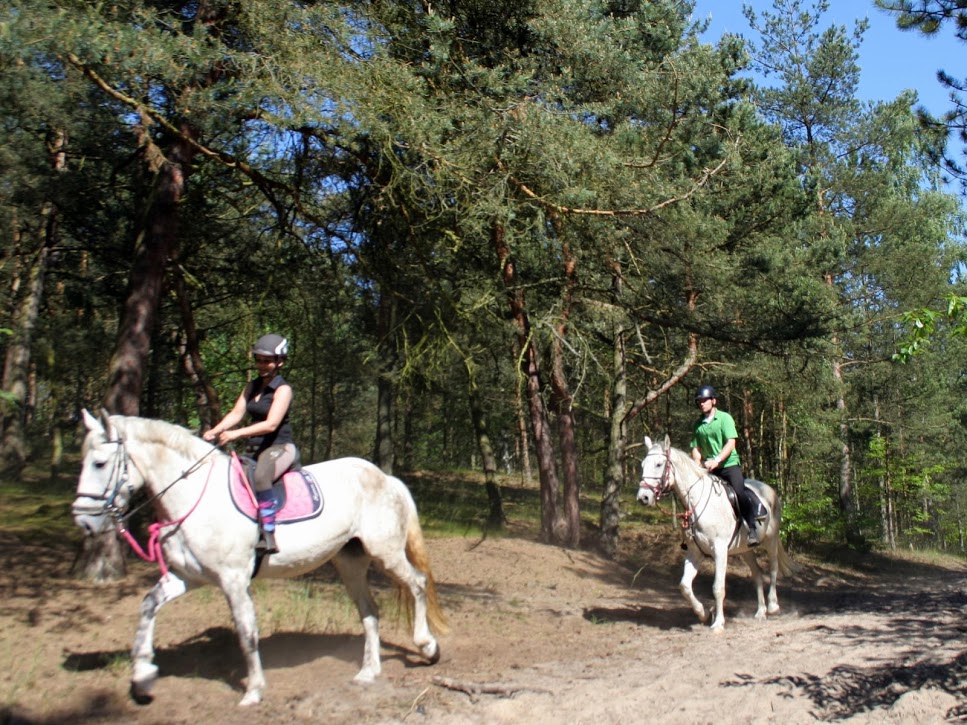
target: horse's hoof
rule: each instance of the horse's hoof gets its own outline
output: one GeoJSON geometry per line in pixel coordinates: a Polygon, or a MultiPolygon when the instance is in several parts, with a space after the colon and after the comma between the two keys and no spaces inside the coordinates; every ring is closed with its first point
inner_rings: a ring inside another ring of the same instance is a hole
{"type": "Polygon", "coordinates": [[[261,702],[261,692],[257,690],[247,692],[239,703],[239,707],[248,707],[256,705],[261,702]]]}
{"type": "Polygon", "coordinates": [[[364,685],[369,685],[375,683],[376,675],[372,671],[366,670],[361,670],[354,678],[354,683],[364,685]]]}
{"type": "Polygon", "coordinates": [[[429,665],[434,665],[439,662],[441,655],[441,650],[437,642],[433,642],[421,648],[421,652],[429,665]]]}
{"type": "Polygon", "coordinates": [[[144,705],[148,704],[153,700],[152,691],[158,679],[158,669],[157,665],[146,663],[135,664],[134,673],[132,677],[130,691],[132,699],[139,705],[144,705]]]}
{"type": "Polygon", "coordinates": [[[153,696],[148,692],[141,691],[136,683],[131,682],[130,691],[130,698],[138,705],[144,706],[150,704],[153,700],[153,696]]]}

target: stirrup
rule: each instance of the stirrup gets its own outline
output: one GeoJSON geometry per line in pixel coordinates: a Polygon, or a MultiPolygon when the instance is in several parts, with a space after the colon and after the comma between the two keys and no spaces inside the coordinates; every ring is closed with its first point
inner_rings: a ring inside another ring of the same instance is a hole
{"type": "Polygon", "coordinates": [[[263,530],[260,533],[260,538],[256,546],[256,551],[267,555],[279,553],[279,550],[275,540],[274,532],[267,532],[263,530]]]}

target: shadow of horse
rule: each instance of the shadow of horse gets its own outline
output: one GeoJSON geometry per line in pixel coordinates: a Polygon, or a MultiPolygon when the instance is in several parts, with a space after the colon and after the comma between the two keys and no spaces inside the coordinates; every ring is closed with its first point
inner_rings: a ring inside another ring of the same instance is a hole
{"type": "Polygon", "coordinates": [[[583,618],[592,623],[628,623],[655,628],[665,631],[678,630],[691,630],[695,624],[694,617],[690,611],[648,606],[607,608],[603,607],[595,607],[584,609],[583,618]]]}
{"type": "MultiPolygon", "coordinates": [[[[191,677],[223,682],[240,691],[244,691],[245,664],[240,653],[226,656],[226,652],[234,652],[237,635],[231,627],[215,626],[179,643],[157,649],[155,655],[164,677],[191,677]]],[[[277,632],[261,640],[260,644],[265,668],[269,670],[279,670],[302,665],[318,660],[333,659],[346,664],[349,670],[356,664],[363,635],[337,634],[316,634],[300,632],[277,632]]],[[[130,653],[127,649],[68,653],[61,667],[68,672],[83,672],[109,669],[130,661],[130,653]]],[[[386,661],[400,661],[405,668],[426,666],[417,653],[384,640],[380,645],[386,661]]]]}

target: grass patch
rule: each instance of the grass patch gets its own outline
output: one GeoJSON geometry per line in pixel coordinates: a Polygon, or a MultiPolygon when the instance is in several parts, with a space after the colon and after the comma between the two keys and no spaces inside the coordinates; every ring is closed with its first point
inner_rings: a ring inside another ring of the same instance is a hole
{"type": "MultiPolygon", "coordinates": [[[[421,471],[411,472],[403,477],[415,500],[423,528],[427,535],[477,537],[484,535],[490,506],[483,474],[478,472],[458,470],[445,472],[435,471],[421,471]]],[[[519,476],[498,476],[497,481],[504,515],[512,529],[540,527],[540,500],[537,482],[523,483],[519,476]]],[[[507,532],[491,531],[487,535],[500,535],[507,532]]]]}
{"type": "MultiPolygon", "coordinates": [[[[48,545],[53,542],[77,544],[83,534],[73,521],[70,509],[75,496],[77,478],[62,473],[52,475],[46,466],[30,465],[16,479],[7,478],[0,480],[0,530],[15,537],[22,542],[48,545]]],[[[75,470],[71,467],[64,466],[69,470],[75,470]]]]}

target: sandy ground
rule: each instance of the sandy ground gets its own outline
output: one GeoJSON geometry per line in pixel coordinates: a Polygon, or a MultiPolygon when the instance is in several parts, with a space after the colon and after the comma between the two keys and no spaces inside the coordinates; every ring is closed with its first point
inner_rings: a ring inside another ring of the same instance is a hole
{"type": "MultiPolygon", "coordinates": [[[[686,723],[934,723],[967,720],[967,646],[964,642],[965,566],[872,556],[837,565],[799,558],[801,572],[780,584],[781,614],[764,622],[754,622],[755,598],[745,565],[737,561],[729,571],[726,632],[717,636],[698,623],[677,592],[682,558],[670,529],[656,529],[627,542],[623,564],[514,537],[475,540],[455,538],[429,540],[434,572],[453,631],[441,639],[443,656],[435,667],[422,665],[402,623],[388,615],[383,620],[384,675],[371,687],[352,684],[363,650],[360,624],[328,567],[310,580],[254,584],[268,687],[263,704],[239,709],[244,670],[227,607],[217,590],[193,591],[161,610],[155,640],[161,674],[152,704],[140,706],[128,698],[129,652],[141,599],[157,573],[139,561],[121,584],[89,585],[68,578],[72,550],[28,546],[0,533],[0,723],[527,723],[531,724],[686,723]]],[[[376,587],[386,615],[394,609],[390,589],[377,576],[376,587]]],[[[705,570],[695,584],[702,600],[711,600],[711,572],[705,570]]]]}

